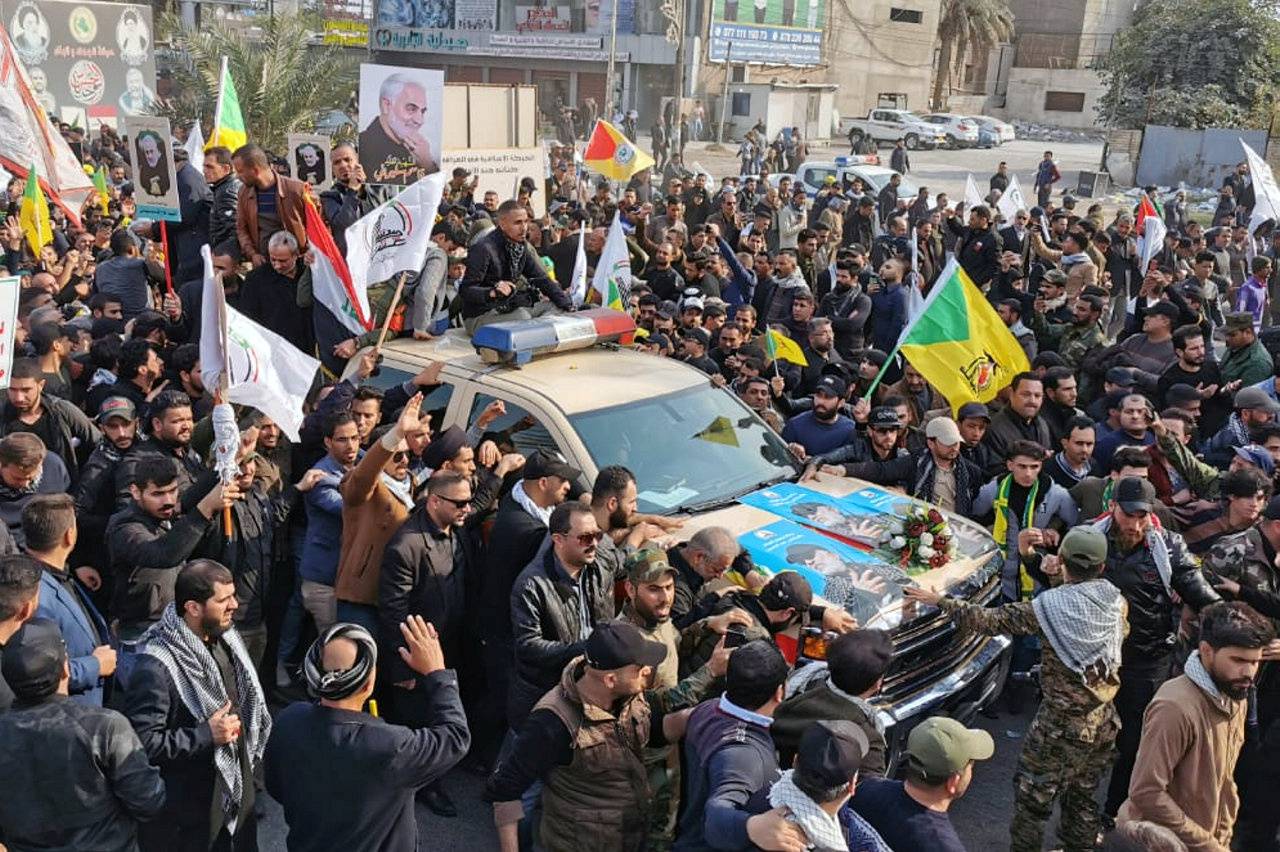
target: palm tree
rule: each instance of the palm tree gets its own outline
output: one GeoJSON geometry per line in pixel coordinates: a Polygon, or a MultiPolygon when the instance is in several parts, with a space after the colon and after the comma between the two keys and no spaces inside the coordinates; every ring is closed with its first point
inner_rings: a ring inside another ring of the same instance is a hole
{"type": "Polygon", "coordinates": [[[1014,17],[1005,0],[943,0],[939,22],[938,35],[941,42],[934,76],[933,105],[935,109],[943,109],[955,75],[963,73],[965,59],[971,49],[975,55],[984,56],[997,44],[1011,39],[1014,31],[1014,17]]]}
{"type": "Polygon", "coordinates": [[[338,47],[309,46],[314,29],[310,19],[300,14],[277,14],[261,23],[259,32],[247,32],[216,20],[203,22],[198,28],[189,28],[171,14],[162,19],[160,30],[169,32],[169,40],[178,58],[174,72],[175,90],[182,93],[156,109],[157,113],[169,117],[175,127],[186,127],[201,119],[208,139],[210,121],[216,108],[221,60],[226,55],[250,141],[279,152],[283,150],[288,132],[312,132],[317,115],[328,110],[344,109],[352,99],[359,67],[338,47]]]}

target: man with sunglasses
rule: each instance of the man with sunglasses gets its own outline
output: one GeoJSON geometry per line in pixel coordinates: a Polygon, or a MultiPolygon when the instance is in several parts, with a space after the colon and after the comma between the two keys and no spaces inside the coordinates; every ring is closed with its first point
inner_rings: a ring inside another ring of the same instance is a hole
{"type": "Polygon", "coordinates": [[[596,560],[602,532],[590,508],[576,501],[559,504],[549,517],[550,547],[544,547],[517,578],[511,593],[511,618],[515,656],[515,674],[508,699],[508,720],[513,730],[518,728],[538,700],[557,684],[566,665],[583,652],[585,641],[596,625],[614,619],[614,572],[596,560]]]}
{"type": "MultiPolygon", "coordinates": [[[[428,480],[426,501],[419,504],[386,544],[376,591],[384,659],[391,661],[390,679],[395,686],[390,691],[387,716],[395,722],[413,727],[429,717],[431,696],[419,688],[417,677],[396,652],[402,642],[400,624],[415,614],[435,627],[448,668],[459,668],[462,659],[468,575],[481,567],[475,536],[462,534],[471,512],[472,486],[469,479],[456,471],[439,471],[428,480]]],[[[421,789],[419,799],[438,816],[455,817],[458,810],[438,781],[421,789]]]]}

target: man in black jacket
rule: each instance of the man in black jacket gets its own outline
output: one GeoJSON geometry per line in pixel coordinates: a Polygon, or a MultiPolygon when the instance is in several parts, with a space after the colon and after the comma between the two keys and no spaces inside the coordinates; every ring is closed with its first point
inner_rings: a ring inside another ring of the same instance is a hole
{"type": "Polygon", "coordinates": [[[834,347],[841,357],[847,360],[852,359],[854,351],[863,347],[865,325],[871,313],[871,300],[856,279],[861,267],[861,255],[855,259],[838,260],[835,265],[835,279],[833,287],[822,299],[817,311],[818,316],[830,319],[834,335],[834,347]]]}
{"type": "Polygon", "coordinates": [[[558,682],[566,664],[583,652],[584,642],[594,626],[614,618],[614,574],[594,560],[602,533],[590,509],[578,502],[563,503],[553,511],[548,526],[552,543],[535,557],[516,580],[511,593],[511,613],[516,669],[508,701],[508,721],[513,729],[519,726],[539,699],[558,682]]]}
{"type": "MultiPolygon", "coordinates": [[[[42,568],[38,562],[24,555],[16,555],[16,547],[8,536],[7,528],[0,532],[7,540],[6,556],[0,557],[0,652],[23,624],[34,616],[38,609],[40,583],[42,568]]],[[[0,713],[9,709],[14,700],[14,694],[0,673],[0,713]]]]}
{"type": "Polygon", "coordinates": [[[137,435],[138,417],[133,403],[124,397],[109,397],[102,405],[97,414],[97,422],[103,436],[91,453],[80,472],[80,477],[73,492],[78,526],[83,544],[80,549],[82,560],[75,564],[88,564],[100,569],[107,567],[101,545],[105,540],[105,530],[110,517],[118,509],[115,485],[115,472],[123,458],[132,451],[138,442],[137,435]]]}
{"type": "Polygon", "coordinates": [[[99,432],[79,408],[68,401],[45,393],[45,381],[39,365],[35,360],[23,358],[13,362],[6,398],[0,408],[0,436],[18,432],[30,432],[39,436],[48,450],[61,459],[74,483],[78,476],[81,462],[86,459],[100,436],[99,432]]]}
{"type": "Polygon", "coordinates": [[[983,471],[960,454],[962,439],[957,423],[948,417],[937,417],[929,421],[925,431],[928,449],[890,459],[844,464],[844,475],[864,479],[871,482],[903,488],[907,494],[963,516],[969,516],[973,499],[985,481],[983,471]]]}
{"type": "Polygon", "coordinates": [[[432,625],[413,615],[399,627],[398,657],[408,666],[423,708],[413,728],[390,724],[362,710],[373,693],[377,672],[378,645],[369,633],[355,624],[332,625],[312,646],[303,665],[308,685],[319,701],[293,703],[278,716],[264,757],[266,790],[281,803],[288,828],[288,847],[295,852],[371,852],[419,848],[414,792],[444,776],[468,750],[470,739],[454,672],[450,671],[432,625]],[[341,767],[344,795],[334,796],[333,768],[341,767]]]}
{"type": "Polygon", "coordinates": [[[134,469],[145,460],[158,458],[173,461],[178,478],[178,488],[180,498],[208,470],[199,454],[190,445],[194,427],[192,404],[189,397],[180,391],[166,390],[159,393],[151,402],[149,407],[150,437],[137,442],[132,451],[115,469],[115,490],[118,507],[122,508],[128,505],[134,480],[134,469]]]}
{"type": "Polygon", "coordinates": [[[7,794],[0,798],[0,826],[11,849],[135,849],[138,822],[155,818],[166,798],[159,770],[152,766],[128,720],[115,711],[68,700],[70,670],[65,646],[56,623],[48,619],[32,619],[4,647],[2,672],[18,699],[13,709],[0,715],[0,776],[5,779],[7,794]]]}
{"type": "Polygon", "coordinates": [[[981,287],[989,282],[999,269],[1002,239],[991,227],[991,211],[984,205],[978,205],[969,210],[968,226],[959,226],[954,211],[948,211],[946,221],[947,229],[957,237],[955,254],[959,262],[975,285],[981,287]]]}
{"type": "Polygon", "coordinates": [[[469,334],[486,323],[524,319],[540,316],[555,308],[568,313],[575,309],[567,292],[547,276],[527,238],[529,215],[526,209],[513,199],[499,205],[496,228],[469,248],[466,273],[462,283],[463,314],[469,334]],[[549,301],[540,301],[539,293],[549,301]]]}
{"type": "Polygon", "coordinates": [[[328,225],[337,247],[346,256],[346,229],[378,206],[379,199],[371,187],[365,183],[365,173],[359,162],[356,148],[350,144],[341,144],[332,149],[330,156],[334,182],[331,188],[319,194],[324,220],[328,225]]]}
{"type": "MultiPolygon", "coordinates": [[[[210,232],[210,212],[212,196],[201,170],[190,162],[186,150],[176,145],[173,151],[181,220],[168,222],[163,235],[167,238],[166,255],[173,268],[172,275],[175,287],[182,283],[200,279],[204,271],[200,248],[208,243],[210,232]]],[[[160,241],[162,234],[160,222],[152,222],[139,225],[142,235],[153,241],[160,241]]]]}
{"type": "Polygon", "coordinates": [[[236,221],[238,198],[242,184],[233,169],[230,150],[223,146],[215,146],[204,152],[203,173],[212,195],[209,222],[208,243],[213,254],[232,257],[238,260],[240,252],[236,232],[236,221]]]}
{"type": "Polygon", "coordinates": [[[1043,382],[1039,376],[1031,372],[1025,372],[1014,376],[1010,384],[1009,404],[993,417],[984,435],[982,443],[988,448],[990,463],[986,471],[989,476],[1003,475],[1008,448],[1016,441],[1023,440],[1033,441],[1043,447],[1050,447],[1054,445],[1048,424],[1039,414],[1044,398],[1043,382]]]}

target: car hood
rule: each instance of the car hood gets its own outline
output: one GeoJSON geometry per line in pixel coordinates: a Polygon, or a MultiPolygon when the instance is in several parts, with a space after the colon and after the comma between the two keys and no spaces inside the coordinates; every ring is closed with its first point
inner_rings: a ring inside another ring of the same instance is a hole
{"type": "Polygon", "coordinates": [[[936,569],[902,565],[887,533],[899,527],[906,513],[930,510],[929,504],[861,481],[822,475],[815,482],[774,484],[740,497],[734,505],[700,516],[687,527],[723,526],[731,530],[758,569],[771,576],[782,571],[795,571],[805,576],[816,594],[850,611],[862,626],[893,629],[916,616],[915,607],[904,608],[903,587],[915,585],[964,597],[986,582],[999,562],[995,541],[986,530],[969,519],[942,512],[956,545],[956,553],[947,564],[936,569]]]}

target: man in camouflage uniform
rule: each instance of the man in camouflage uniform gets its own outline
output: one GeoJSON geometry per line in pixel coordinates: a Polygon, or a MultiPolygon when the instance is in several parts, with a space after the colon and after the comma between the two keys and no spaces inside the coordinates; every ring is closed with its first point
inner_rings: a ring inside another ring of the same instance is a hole
{"type": "MultiPolygon", "coordinates": [[[[720,643],[708,662],[683,680],[678,682],[680,633],[671,621],[671,611],[675,596],[676,569],[670,565],[664,552],[657,548],[644,548],[632,554],[625,562],[625,584],[627,599],[619,619],[638,627],[646,638],[667,646],[667,655],[663,662],[654,668],[653,681],[646,693],[650,706],[662,715],[696,705],[712,695],[712,687],[724,676],[730,651],[720,643]]],[[[678,752],[673,747],[645,748],[643,759],[648,771],[652,802],[648,835],[644,849],[654,852],[669,849],[673,840],[680,784],[678,752]]],[[[721,618],[716,623],[722,633],[732,619],[721,618]]]]}
{"type": "Polygon", "coordinates": [[[903,591],[907,599],[939,607],[963,628],[987,635],[1037,636],[1042,642],[1041,686],[1044,698],[1028,732],[1014,779],[1015,805],[1010,827],[1012,852],[1040,852],[1045,828],[1055,799],[1061,796],[1060,840],[1066,852],[1094,850],[1100,822],[1094,792],[1113,759],[1118,723],[1112,702],[1118,688],[1121,647],[1127,628],[1127,604],[1118,589],[1100,577],[1107,558],[1106,534],[1079,526],[1063,536],[1058,557],[1023,557],[1029,571],[1044,583],[1062,582],[1033,599],[989,609],[921,588],[909,587],[903,591]]]}
{"type": "MultiPolygon", "coordinates": [[[[1236,775],[1241,800],[1240,815],[1236,830],[1241,849],[1271,852],[1280,848],[1275,839],[1280,825],[1280,669],[1274,661],[1266,661],[1256,677],[1257,737],[1252,748],[1246,748],[1238,761],[1236,775]]],[[[1280,627],[1275,604],[1280,602],[1280,570],[1276,566],[1280,550],[1280,497],[1272,497],[1255,526],[1217,541],[1204,557],[1203,566],[1207,577],[1217,590],[1229,599],[1243,600],[1273,619],[1273,623],[1280,627]]]]}
{"type": "Polygon", "coordinates": [[[1035,333],[1042,347],[1054,349],[1063,359],[1067,367],[1077,371],[1088,352],[1104,347],[1104,333],[1100,324],[1103,307],[1102,298],[1094,295],[1081,295],[1075,301],[1073,308],[1073,319],[1071,323],[1053,323],[1046,321],[1043,312],[1038,310],[1032,313],[1030,326],[1035,333]]]}

